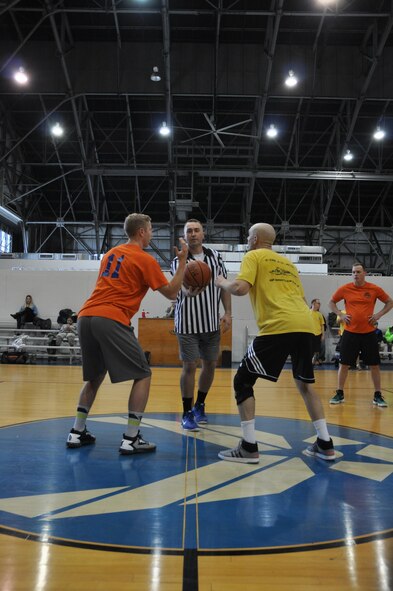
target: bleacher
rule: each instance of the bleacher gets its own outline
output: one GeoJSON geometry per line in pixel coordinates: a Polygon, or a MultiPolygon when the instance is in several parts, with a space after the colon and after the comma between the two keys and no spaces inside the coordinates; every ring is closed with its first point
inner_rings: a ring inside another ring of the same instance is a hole
{"type": "Polygon", "coordinates": [[[81,362],[81,356],[79,343],[77,335],[75,338],[75,346],[71,346],[65,339],[59,346],[48,344],[48,336],[57,334],[60,327],[55,323],[55,327],[48,330],[42,330],[38,329],[31,324],[27,324],[22,328],[18,329],[10,325],[4,324],[0,325],[0,357],[4,352],[15,353],[21,352],[26,353],[27,357],[26,363],[67,363],[72,364],[81,362]],[[22,336],[24,342],[15,347],[14,341],[22,336]]]}

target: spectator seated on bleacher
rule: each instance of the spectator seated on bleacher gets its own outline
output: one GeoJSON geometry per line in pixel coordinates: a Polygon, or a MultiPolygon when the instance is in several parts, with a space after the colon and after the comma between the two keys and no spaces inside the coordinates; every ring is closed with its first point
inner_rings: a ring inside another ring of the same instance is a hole
{"type": "Polygon", "coordinates": [[[43,319],[38,316],[38,310],[33,301],[31,295],[27,295],[25,299],[25,303],[16,314],[10,314],[13,318],[17,320],[17,329],[24,328],[26,324],[32,323],[36,329],[40,329],[47,330],[51,328],[51,319],[43,319]]]}
{"type": "Polygon", "coordinates": [[[77,314],[70,309],[61,309],[57,318],[58,325],[62,325],[67,323],[68,318],[72,318],[74,324],[77,320],[77,314]]]}
{"type": "Polygon", "coordinates": [[[72,347],[75,346],[75,341],[77,334],[77,330],[76,326],[73,321],[72,317],[68,317],[66,324],[62,325],[56,337],[56,345],[59,346],[65,341],[72,347]]]}
{"type": "MultiPolygon", "coordinates": [[[[64,344],[68,345],[68,347],[74,347],[76,342],[77,330],[76,325],[75,325],[71,316],[69,316],[65,324],[62,324],[60,329],[57,334],[52,333],[48,335],[48,343],[49,347],[55,347],[53,346],[59,347],[64,344]]],[[[56,356],[56,352],[61,352],[61,349],[48,349],[48,354],[52,356],[56,356]]]]}
{"type": "Polygon", "coordinates": [[[35,323],[38,317],[38,310],[33,301],[31,295],[26,295],[25,302],[17,313],[13,314],[10,314],[13,318],[17,320],[17,328],[19,329],[23,327],[27,323],[35,323]]]}

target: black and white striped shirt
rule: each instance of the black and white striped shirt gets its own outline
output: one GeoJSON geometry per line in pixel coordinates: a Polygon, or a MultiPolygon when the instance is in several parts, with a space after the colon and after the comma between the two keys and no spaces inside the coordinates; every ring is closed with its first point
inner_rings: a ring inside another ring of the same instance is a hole
{"type": "MultiPolygon", "coordinates": [[[[182,334],[194,334],[218,331],[220,327],[219,322],[219,308],[221,296],[221,289],[217,288],[214,283],[217,276],[220,275],[227,277],[227,272],[221,256],[217,251],[203,247],[203,261],[209,265],[212,273],[211,281],[204,291],[194,297],[186,297],[180,289],[177,297],[175,311],[175,332],[182,334]]],[[[172,262],[171,269],[171,273],[175,274],[178,264],[177,256],[172,262]]],[[[194,258],[190,252],[187,259],[193,260],[194,258]]]]}

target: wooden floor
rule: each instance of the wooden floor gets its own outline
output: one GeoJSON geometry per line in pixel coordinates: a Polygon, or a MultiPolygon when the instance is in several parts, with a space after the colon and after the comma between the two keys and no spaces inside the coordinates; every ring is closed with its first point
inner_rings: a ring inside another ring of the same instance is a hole
{"type": "MultiPolygon", "coordinates": [[[[184,581],[183,555],[139,554],[84,549],[34,541],[9,535],[0,535],[0,591],[81,591],[86,589],[112,591],[118,590],[159,591],[253,591],[261,590],[322,591],[393,591],[393,537],[388,537],[370,542],[302,552],[231,556],[199,556],[198,573],[193,582],[184,581]]],[[[70,427],[81,382],[80,367],[58,366],[18,366],[0,365],[0,427],[45,419],[70,417],[70,427]]],[[[344,405],[329,407],[328,401],[335,389],[337,373],[333,370],[316,370],[317,388],[324,402],[328,424],[345,426],[393,437],[393,374],[389,371],[382,372],[383,392],[389,405],[388,409],[374,409],[370,403],[372,390],[369,371],[350,372],[344,405]]],[[[290,372],[285,369],[277,385],[259,380],[256,390],[257,414],[263,416],[307,420],[304,407],[292,384],[290,372]]],[[[147,412],[180,412],[181,407],[178,387],[179,369],[153,368],[153,383],[147,412]]],[[[207,402],[209,413],[237,414],[237,410],[232,393],[233,370],[219,369],[207,402]]],[[[105,380],[92,413],[125,413],[130,384],[112,385],[105,380]]],[[[7,483],[0,473],[1,497],[7,497],[7,483]]],[[[29,455],[28,439],[26,445],[26,459],[29,455]]],[[[58,435],[65,438],[66,432],[58,435]]]]}

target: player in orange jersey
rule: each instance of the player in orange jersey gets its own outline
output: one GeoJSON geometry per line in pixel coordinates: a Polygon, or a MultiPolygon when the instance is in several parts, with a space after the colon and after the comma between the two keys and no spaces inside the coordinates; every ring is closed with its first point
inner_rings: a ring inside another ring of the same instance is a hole
{"type": "Polygon", "coordinates": [[[348,373],[349,367],[355,365],[358,355],[362,354],[361,358],[364,364],[369,366],[374,387],[374,393],[373,404],[379,407],[388,407],[381,393],[380,360],[378,344],[375,329],[375,325],[381,317],[393,308],[393,301],[381,287],[366,281],[367,271],[361,263],[355,262],[352,268],[352,283],[345,284],[336,290],[329,303],[330,309],[337,314],[337,320],[345,326],[340,342],[340,364],[338,374],[338,386],[335,394],[330,400],[330,404],[339,404],[344,402],[344,386],[348,373]],[[379,312],[374,312],[375,304],[378,299],[385,305],[379,312]],[[345,303],[345,310],[340,311],[336,304],[343,299],[345,303]]]}
{"type": "Polygon", "coordinates": [[[126,217],[124,229],[129,241],[124,244],[115,247],[106,253],[102,260],[95,289],[78,314],[78,332],[82,355],[83,376],[85,383],[81,391],[74,425],[69,434],[66,445],[71,449],[95,443],[95,438],[86,428],[86,420],[100,386],[108,372],[112,383],[134,380],[129,397],[128,410],[128,425],[120,446],[120,453],[128,455],[155,451],[156,445],[142,439],[139,427],[149,396],[151,372],[143,351],[136,338],[130,323],[131,319],[139,309],[141,302],[149,288],[156,290],[170,300],[175,299],[182,283],[188,251],[185,241],[180,238],[181,250],[175,249],[179,262],[177,270],[170,282],[166,279],[157,261],[143,250],[148,247],[152,236],[151,218],[145,214],[133,213],[126,217]]]}

